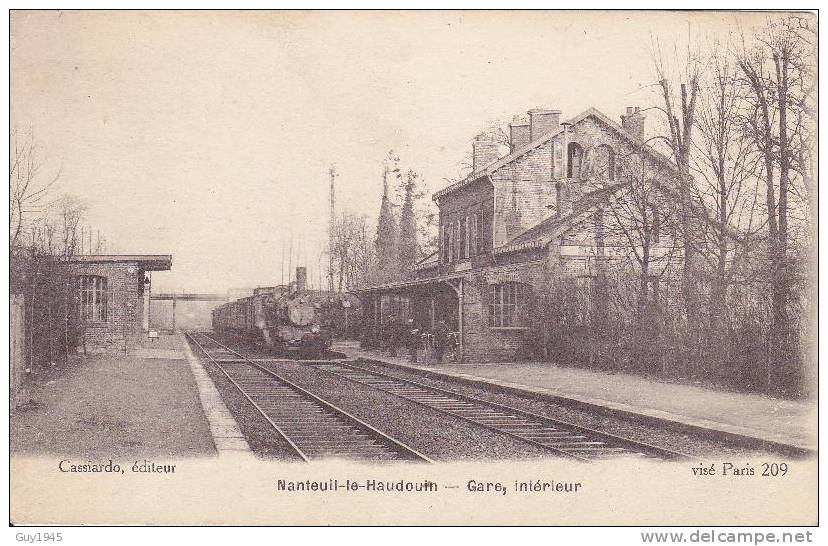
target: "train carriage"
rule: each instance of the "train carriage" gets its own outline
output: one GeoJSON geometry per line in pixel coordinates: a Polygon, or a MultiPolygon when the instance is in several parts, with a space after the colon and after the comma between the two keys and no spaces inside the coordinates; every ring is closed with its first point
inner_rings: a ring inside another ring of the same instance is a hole
{"type": "Polygon", "coordinates": [[[361,307],[358,300],[351,295],[319,290],[308,290],[305,285],[305,268],[297,268],[297,281],[285,286],[257,288],[252,296],[230,302],[213,310],[212,315],[213,330],[217,332],[225,332],[248,338],[282,354],[297,352],[303,358],[322,356],[327,352],[335,335],[346,336],[354,332],[361,318],[361,307]]]}

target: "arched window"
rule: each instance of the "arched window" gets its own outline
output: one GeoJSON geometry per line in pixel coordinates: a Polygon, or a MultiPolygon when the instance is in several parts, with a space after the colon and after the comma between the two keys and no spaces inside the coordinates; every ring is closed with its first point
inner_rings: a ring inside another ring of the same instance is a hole
{"type": "Polygon", "coordinates": [[[105,277],[93,275],[83,275],[78,278],[79,291],[80,297],[79,308],[81,319],[90,322],[106,322],[108,319],[108,283],[105,277]]]}
{"type": "Polygon", "coordinates": [[[574,142],[568,144],[567,178],[580,178],[583,155],[583,148],[578,144],[574,142]]]}
{"type": "Polygon", "coordinates": [[[615,152],[609,145],[601,144],[595,148],[594,153],[593,167],[592,169],[597,179],[602,180],[614,181],[616,178],[616,163],[615,152]]]}

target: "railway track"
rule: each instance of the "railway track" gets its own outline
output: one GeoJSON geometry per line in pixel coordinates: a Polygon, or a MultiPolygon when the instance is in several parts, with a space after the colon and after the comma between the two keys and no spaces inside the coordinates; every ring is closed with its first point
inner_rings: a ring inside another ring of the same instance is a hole
{"type": "Polygon", "coordinates": [[[303,364],[362,385],[369,386],[488,429],[543,448],[559,456],[582,461],[590,461],[621,457],[639,457],[671,460],[690,458],[681,453],[529,412],[523,410],[424,384],[413,380],[363,368],[352,363],[308,361],[303,364]]]}
{"type": "Polygon", "coordinates": [[[352,415],[286,379],[204,333],[188,333],[187,336],[211,362],[215,364],[266,420],[280,436],[284,438],[299,458],[306,461],[337,457],[369,462],[419,461],[433,462],[424,455],[376,429],[352,415]]]}

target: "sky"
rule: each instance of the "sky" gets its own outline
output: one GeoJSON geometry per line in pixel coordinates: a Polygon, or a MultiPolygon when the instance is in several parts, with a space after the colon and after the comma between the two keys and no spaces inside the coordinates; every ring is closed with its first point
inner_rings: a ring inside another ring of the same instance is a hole
{"type": "Polygon", "coordinates": [[[153,290],[215,291],[280,283],[283,249],[293,247],[292,265],[307,265],[312,282],[318,283],[319,255],[325,244],[328,218],[328,169],[336,165],[337,209],[376,218],[380,203],[383,157],[392,148],[405,166],[419,172],[432,192],[457,175],[470,152],[472,138],[494,120],[506,122],[534,107],[560,109],[565,119],[593,106],[617,120],[626,106],[645,106],[654,100],[653,36],[667,43],[692,31],[721,36],[734,28],[736,15],[707,13],[563,12],[95,12],[17,11],[11,17],[12,126],[32,130],[45,160],[42,174],[60,173],[52,192],[81,197],[88,205],[87,223],[120,253],[173,254],[173,270],[153,275],[153,290]]]}

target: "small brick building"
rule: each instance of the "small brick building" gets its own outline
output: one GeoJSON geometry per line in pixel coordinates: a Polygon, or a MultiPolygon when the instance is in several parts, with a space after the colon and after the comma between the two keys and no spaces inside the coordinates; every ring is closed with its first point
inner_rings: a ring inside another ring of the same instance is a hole
{"type": "MultiPolygon", "coordinates": [[[[458,335],[460,360],[483,362],[515,360],[527,342],[534,297],[565,276],[590,283],[610,261],[629,259],[634,251],[629,242],[608,233],[606,219],[629,198],[636,176],[627,176],[627,172],[644,173],[645,181],[657,193],[675,179],[675,164],[644,141],[644,114],[636,108],[628,108],[619,124],[593,108],[562,122],[559,111],[540,109],[528,111],[528,123],[511,123],[509,153],[501,157],[501,144],[482,138],[473,143],[473,171],[468,177],[433,194],[439,209],[439,250],[416,265],[404,281],[358,290],[370,328],[379,333],[389,316],[413,318],[419,328],[430,329],[441,319],[458,335]]],[[[658,241],[658,210],[654,206],[655,231],[648,249],[653,263],[665,259],[665,248],[676,249],[665,237],[658,241]]]]}
{"type": "Polygon", "coordinates": [[[69,259],[66,265],[69,272],[77,281],[79,314],[82,334],[82,348],[89,352],[127,352],[141,342],[148,330],[149,308],[151,285],[148,272],[171,270],[172,257],[168,255],[78,255],[69,259]]]}

